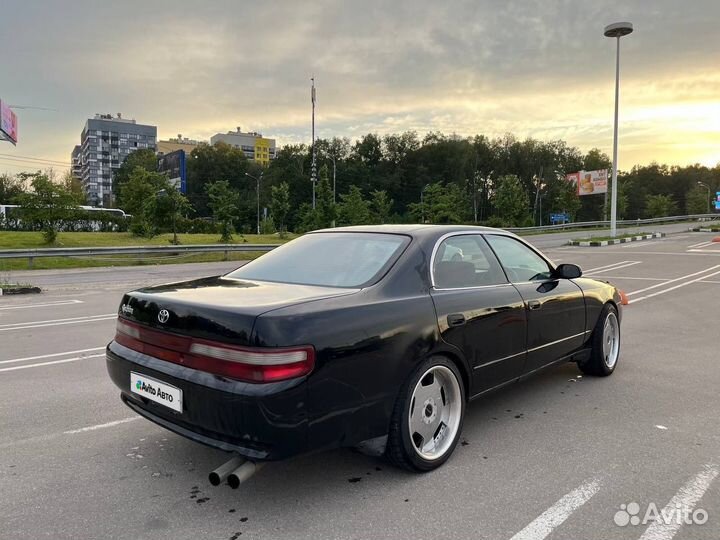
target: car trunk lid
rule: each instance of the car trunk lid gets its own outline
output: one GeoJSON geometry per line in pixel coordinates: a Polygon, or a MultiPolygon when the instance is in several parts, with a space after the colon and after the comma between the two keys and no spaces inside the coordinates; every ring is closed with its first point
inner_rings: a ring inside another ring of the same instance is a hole
{"type": "Polygon", "coordinates": [[[213,277],[191,281],[164,285],[141,289],[124,295],[119,314],[122,318],[163,331],[205,339],[230,342],[236,345],[250,345],[249,341],[256,318],[264,312],[301,303],[356,293],[358,289],[347,289],[279,283],[239,280],[221,277],[213,277]]]}

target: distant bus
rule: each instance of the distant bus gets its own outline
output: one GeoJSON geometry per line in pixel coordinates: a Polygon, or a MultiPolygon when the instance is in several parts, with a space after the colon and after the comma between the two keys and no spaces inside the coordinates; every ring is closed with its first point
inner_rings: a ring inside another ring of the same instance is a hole
{"type": "MultiPolygon", "coordinates": [[[[0,224],[5,223],[6,228],[21,228],[22,223],[20,217],[21,206],[17,205],[10,205],[0,204],[0,224]]],[[[83,205],[75,208],[89,213],[89,214],[101,212],[107,214],[113,215],[119,218],[129,218],[130,216],[120,209],[88,206],[83,205]]],[[[93,231],[99,231],[102,227],[102,223],[97,220],[91,220],[87,223],[93,231]]]]}

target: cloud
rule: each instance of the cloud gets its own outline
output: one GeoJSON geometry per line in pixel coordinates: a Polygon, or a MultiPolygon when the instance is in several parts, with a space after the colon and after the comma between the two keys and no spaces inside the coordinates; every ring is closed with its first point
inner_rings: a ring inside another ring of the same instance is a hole
{"type": "Polygon", "coordinates": [[[622,41],[621,165],[654,160],[683,163],[701,160],[709,164],[720,160],[717,142],[718,77],[716,67],[720,36],[714,25],[720,15],[720,4],[714,0],[697,0],[691,7],[673,1],[477,1],[341,1],[242,3],[228,0],[202,3],[184,1],[103,3],[6,0],[0,30],[0,46],[5,53],[0,60],[3,76],[2,98],[14,103],[58,108],[59,112],[19,111],[21,143],[7,152],[67,160],[87,117],[97,112],[118,112],[158,126],[161,138],[182,134],[200,139],[239,126],[276,137],[280,143],[309,141],[309,77],[315,75],[318,87],[318,128],[320,136],[358,136],[369,131],[437,130],[465,135],[481,133],[491,136],[513,131],[518,137],[561,138],[585,150],[596,145],[609,152],[611,142],[614,71],[614,43],[601,35],[604,24],[616,20],[633,20],[637,31],[622,41]]]}

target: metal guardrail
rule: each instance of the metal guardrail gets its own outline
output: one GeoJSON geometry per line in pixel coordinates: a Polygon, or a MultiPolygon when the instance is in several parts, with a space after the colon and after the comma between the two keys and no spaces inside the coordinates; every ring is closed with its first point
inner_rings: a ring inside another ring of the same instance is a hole
{"type": "Polygon", "coordinates": [[[211,244],[207,245],[183,245],[161,246],[132,246],[110,247],[76,248],[48,248],[26,249],[10,249],[0,250],[0,259],[27,258],[31,269],[34,258],[43,257],[90,257],[126,255],[133,255],[150,256],[159,254],[174,255],[186,253],[215,253],[220,252],[224,253],[226,259],[229,252],[265,252],[270,251],[281,244],[211,244]]]}
{"type": "MultiPolygon", "coordinates": [[[[629,220],[617,220],[617,226],[638,226],[652,224],[700,220],[720,219],[720,214],[694,214],[696,215],[674,216],[656,218],[629,220]]],[[[553,225],[548,225],[528,227],[521,227],[507,228],[506,230],[518,233],[527,232],[552,231],[581,228],[604,227],[610,227],[610,221],[590,221],[588,222],[577,222],[553,225]]]]}
{"type": "MultiPolygon", "coordinates": [[[[42,257],[90,257],[126,255],[136,255],[149,256],[159,254],[177,255],[184,253],[224,253],[226,259],[229,252],[268,252],[281,244],[208,244],[204,245],[139,246],[105,247],[83,248],[48,248],[26,249],[10,249],[0,250],[0,259],[27,258],[31,269],[34,258],[42,257]]],[[[698,220],[720,219],[720,214],[695,214],[697,215],[675,216],[659,218],[631,220],[617,220],[618,225],[638,226],[652,224],[698,220]]],[[[569,229],[599,227],[610,227],[610,221],[589,221],[553,225],[529,227],[510,228],[506,229],[517,233],[528,232],[555,231],[569,229]]]]}

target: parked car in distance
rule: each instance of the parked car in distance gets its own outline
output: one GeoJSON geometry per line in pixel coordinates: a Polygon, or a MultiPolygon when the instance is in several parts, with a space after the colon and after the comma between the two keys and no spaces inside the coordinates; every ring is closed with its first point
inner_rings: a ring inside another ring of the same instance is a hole
{"type": "Polygon", "coordinates": [[[434,470],[448,459],[458,442],[468,401],[555,364],[574,360],[585,374],[608,376],[616,369],[620,347],[620,296],[614,285],[582,277],[580,268],[569,263],[556,266],[523,239],[499,229],[462,226],[399,225],[350,227],[316,231],[289,242],[226,275],[142,289],[126,294],[120,306],[115,339],[107,346],[107,367],[124,403],[141,416],[190,439],[256,461],[278,460],[314,451],[349,446],[384,455],[396,465],[415,471],[434,470]]]}

